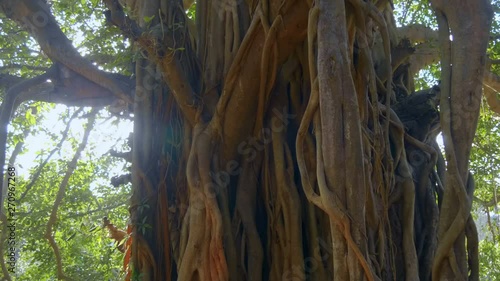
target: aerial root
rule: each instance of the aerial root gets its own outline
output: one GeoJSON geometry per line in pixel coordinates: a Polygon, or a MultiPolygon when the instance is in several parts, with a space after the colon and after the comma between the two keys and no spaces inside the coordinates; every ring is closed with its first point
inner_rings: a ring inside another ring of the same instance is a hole
{"type": "Polygon", "coordinates": [[[184,222],[189,223],[188,238],[179,268],[179,280],[191,280],[196,273],[204,280],[214,281],[223,280],[228,280],[228,270],[222,242],[222,217],[214,193],[213,186],[209,177],[212,151],[211,144],[213,133],[210,126],[205,126],[198,124],[194,129],[193,140],[187,166],[187,172],[188,185],[190,193],[189,206],[189,220],[184,222]],[[198,260],[200,262],[192,262],[198,260]]]}
{"type": "Polygon", "coordinates": [[[275,81],[277,69],[277,63],[278,51],[276,41],[277,30],[282,23],[282,19],[281,15],[278,15],[267,32],[261,59],[260,83],[258,103],[256,118],[256,125],[254,128],[254,136],[258,135],[263,125],[264,115],[269,94],[275,81]],[[272,62],[271,69],[269,69],[270,60],[272,62]],[[271,53],[272,51],[272,59],[270,59],[271,53]]]}
{"type": "MultiPolygon", "coordinates": [[[[255,167],[246,160],[248,159],[243,159],[244,163],[242,168],[242,172],[238,182],[236,201],[236,209],[244,229],[244,231],[242,235],[241,264],[244,264],[245,256],[244,258],[245,249],[248,253],[248,268],[243,268],[249,277],[249,280],[259,281],[262,277],[262,265],[264,257],[264,251],[257,229],[255,222],[255,213],[256,197],[258,192],[256,178],[253,172],[255,167]],[[248,247],[245,247],[247,240],[248,242],[248,247]]],[[[262,160],[254,160],[255,166],[259,167],[262,160]]]]}
{"type": "Polygon", "coordinates": [[[317,159],[317,175],[320,194],[314,192],[304,159],[303,148],[304,137],[308,130],[309,125],[305,123],[310,122],[317,108],[317,83],[315,81],[308,106],[305,113],[300,126],[297,138],[297,161],[301,175],[302,185],[307,198],[313,203],[328,214],[330,218],[339,228],[344,237],[358,259],[365,272],[366,276],[369,281],[374,281],[375,279],[371,270],[364,256],[352,238],[350,228],[350,221],[346,211],[335,194],[328,189],[324,173],[324,168],[322,163],[321,142],[321,132],[319,124],[315,124],[317,147],[316,157],[317,159]]]}
{"type": "Polygon", "coordinates": [[[331,221],[335,223],[339,228],[340,231],[343,235],[349,247],[354,253],[362,267],[365,273],[365,275],[368,281],[375,281],[375,278],[371,269],[367,261],[358,246],[354,241],[351,234],[351,221],[345,208],[335,193],[329,189],[326,181],[321,148],[321,133],[320,126],[317,126],[316,132],[317,146],[317,177],[323,209],[328,215],[331,221]]]}
{"type": "Polygon", "coordinates": [[[472,217],[473,216],[469,216],[465,230],[465,234],[467,239],[467,244],[468,260],[470,272],[469,279],[471,281],[479,281],[479,262],[478,239],[478,232],[474,221],[472,217]]]}

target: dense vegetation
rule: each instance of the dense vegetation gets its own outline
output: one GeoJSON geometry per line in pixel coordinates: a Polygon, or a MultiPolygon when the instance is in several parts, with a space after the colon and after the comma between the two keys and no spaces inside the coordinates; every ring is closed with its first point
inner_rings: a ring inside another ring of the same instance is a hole
{"type": "Polygon", "coordinates": [[[4,206],[1,214],[0,275],[6,280],[447,280],[499,280],[499,157],[500,69],[500,27],[496,19],[500,3],[456,1],[396,1],[260,1],[90,0],[84,1],[0,0],[0,92],[2,99],[0,146],[5,146],[3,175],[8,183],[8,167],[16,168],[16,273],[8,272],[8,184],[4,184],[0,198],[4,206]],[[108,231],[119,241],[125,232],[127,242],[117,248],[108,231]]]}

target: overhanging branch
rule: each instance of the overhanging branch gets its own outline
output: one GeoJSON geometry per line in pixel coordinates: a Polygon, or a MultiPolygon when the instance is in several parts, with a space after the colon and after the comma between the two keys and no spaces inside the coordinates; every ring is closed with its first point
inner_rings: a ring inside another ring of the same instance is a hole
{"type": "MultiPolygon", "coordinates": [[[[400,36],[408,39],[413,43],[420,43],[415,46],[415,52],[409,58],[411,72],[416,73],[420,70],[429,65],[438,62],[440,59],[439,47],[436,41],[438,36],[436,31],[428,27],[421,25],[413,25],[404,27],[398,29],[400,36]]],[[[498,60],[487,59],[486,67],[483,78],[483,93],[490,108],[495,113],[500,114],[500,100],[498,96],[500,92],[500,77],[492,72],[491,72],[490,68],[492,64],[497,64],[498,60]]]]}
{"type": "MultiPolygon", "coordinates": [[[[75,73],[71,77],[64,78],[62,82],[56,74],[48,80],[35,86],[25,90],[19,93],[15,108],[23,102],[29,100],[46,102],[59,104],[63,104],[67,106],[78,106],[101,107],[110,105],[118,99],[111,92],[88,80],[75,73]]],[[[8,89],[15,85],[28,80],[24,78],[12,75],[0,76],[0,87],[8,89]]]]}
{"type": "Polygon", "coordinates": [[[437,45],[438,39],[438,35],[436,30],[434,30],[427,26],[419,24],[410,25],[398,28],[398,33],[401,37],[406,38],[412,42],[417,43],[427,42],[432,41],[437,45]]]}
{"type": "Polygon", "coordinates": [[[69,40],[62,31],[51,12],[49,7],[45,1],[39,0],[27,0],[23,1],[13,0],[0,0],[0,9],[4,12],[6,16],[25,28],[35,39],[39,44],[44,53],[54,62],[63,65],[72,71],[109,91],[120,98],[130,103],[133,101],[130,95],[130,86],[115,78],[110,74],[100,70],[95,66],[80,55],[69,40]]]}

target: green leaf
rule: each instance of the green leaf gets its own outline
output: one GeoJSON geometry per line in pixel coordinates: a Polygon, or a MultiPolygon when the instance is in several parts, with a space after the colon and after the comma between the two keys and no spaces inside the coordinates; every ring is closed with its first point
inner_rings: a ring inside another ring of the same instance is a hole
{"type": "Polygon", "coordinates": [[[148,24],[149,23],[155,18],[155,15],[151,15],[153,16],[144,16],[143,21],[144,19],[144,22],[148,24]]]}
{"type": "Polygon", "coordinates": [[[27,121],[29,125],[34,125],[36,124],[36,120],[31,111],[32,110],[27,110],[25,114],[26,120],[27,121]]]}

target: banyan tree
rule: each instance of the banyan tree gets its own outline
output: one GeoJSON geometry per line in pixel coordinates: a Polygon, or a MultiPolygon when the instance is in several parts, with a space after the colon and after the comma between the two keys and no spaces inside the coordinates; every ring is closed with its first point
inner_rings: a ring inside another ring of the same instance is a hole
{"type": "MultiPolygon", "coordinates": [[[[22,101],[33,100],[97,108],[105,106],[117,112],[128,112],[134,123],[130,155],[132,192],[129,206],[130,222],[123,250],[128,280],[220,281],[225,280],[479,280],[477,231],[470,211],[475,182],[467,167],[484,91],[492,110],[499,110],[497,95],[500,79],[489,70],[493,62],[486,53],[493,11],[488,0],[432,0],[423,8],[432,10],[438,29],[422,25],[396,26],[392,1],[380,0],[119,0],[104,0],[97,4],[104,12],[107,28],[119,32],[137,55],[130,57],[133,76],[107,72],[77,50],[61,29],[47,0],[0,0],[0,11],[11,21],[30,33],[53,66],[40,76],[12,82],[2,101],[1,162],[4,165],[8,118],[22,101]],[[440,62],[440,81],[432,88],[415,91],[414,78],[421,68],[440,62]],[[442,134],[442,146],[435,139],[442,134]]],[[[59,255],[57,278],[70,281],[59,255]]],[[[0,198],[4,203],[5,189],[0,198]]]]}

